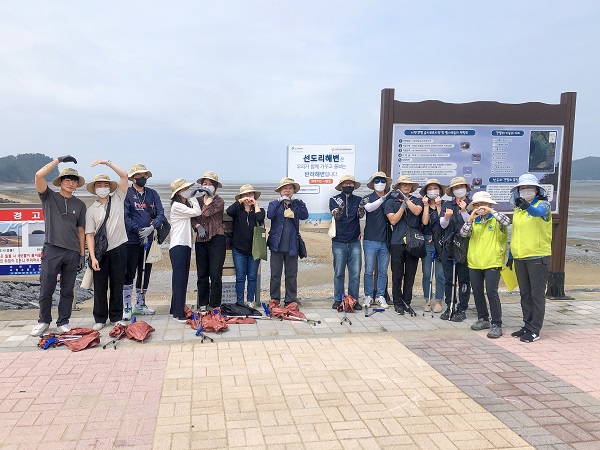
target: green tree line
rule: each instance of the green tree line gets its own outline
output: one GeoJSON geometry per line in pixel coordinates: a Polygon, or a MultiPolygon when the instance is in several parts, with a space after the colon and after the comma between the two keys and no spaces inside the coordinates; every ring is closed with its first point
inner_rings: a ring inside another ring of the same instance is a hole
{"type": "MultiPolygon", "coordinates": [[[[39,169],[51,161],[53,159],[40,153],[27,153],[15,156],[11,155],[0,158],[0,182],[25,183],[33,183],[35,174],[39,169]]],[[[57,177],[59,173],[58,169],[56,168],[45,178],[49,181],[57,177]]]]}

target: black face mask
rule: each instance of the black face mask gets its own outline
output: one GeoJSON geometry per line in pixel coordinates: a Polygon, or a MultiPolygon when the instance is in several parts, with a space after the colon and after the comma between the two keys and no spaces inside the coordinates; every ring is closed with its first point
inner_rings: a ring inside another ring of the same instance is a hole
{"type": "Polygon", "coordinates": [[[144,187],[147,181],[147,178],[143,177],[139,178],[137,178],[134,180],[136,185],[139,187],[144,187]]]}
{"type": "Polygon", "coordinates": [[[354,190],[354,187],[352,186],[346,186],[342,187],[342,192],[347,195],[351,195],[354,190]]]}

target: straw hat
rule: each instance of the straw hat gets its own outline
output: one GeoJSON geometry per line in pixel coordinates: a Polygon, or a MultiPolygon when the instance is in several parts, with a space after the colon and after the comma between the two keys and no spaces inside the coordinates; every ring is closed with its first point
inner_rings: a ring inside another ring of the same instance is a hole
{"type": "Polygon", "coordinates": [[[170,198],[173,199],[173,198],[177,192],[181,190],[196,184],[192,182],[188,182],[182,178],[181,178],[174,180],[170,185],[171,190],[171,194],[170,198]]]}
{"type": "Polygon", "coordinates": [[[446,195],[453,197],[454,195],[452,191],[452,188],[456,186],[464,184],[465,185],[466,185],[467,192],[471,192],[471,187],[464,177],[455,177],[451,179],[449,187],[446,188],[446,195]]]}
{"type": "Polygon", "coordinates": [[[352,181],[354,184],[354,188],[357,189],[361,186],[360,182],[356,181],[354,176],[350,174],[346,174],[341,177],[339,182],[336,186],[335,189],[338,191],[342,191],[342,186],[340,185],[346,181],[352,181]]]}
{"type": "Polygon", "coordinates": [[[497,202],[492,199],[490,194],[486,191],[478,191],[473,195],[471,203],[466,207],[467,211],[471,212],[474,208],[474,204],[481,203],[485,203],[491,205],[497,205],[497,202]]]}
{"type": "Polygon", "coordinates": [[[443,196],[447,188],[448,187],[442,184],[441,184],[439,180],[432,178],[433,179],[428,179],[424,185],[419,192],[422,197],[426,197],[427,195],[427,187],[434,184],[439,186],[440,191],[440,196],[443,196]]]}
{"type": "Polygon", "coordinates": [[[99,174],[94,177],[93,181],[87,184],[86,189],[87,187],[88,193],[89,192],[95,195],[95,183],[98,182],[102,181],[106,181],[110,183],[110,193],[114,192],[117,188],[119,184],[115,181],[110,180],[110,177],[106,174],[99,174]]]}
{"type": "Polygon", "coordinates": [[[397,178],[395,185],[393,187],[394,189],[398,189],[400,184],[404,183],[405,184],[411,184],[411,192],[414,192],[419,187],[419,183],[415,182],[413,182],[411,177],[407,175],[402,175],[397,178]]]}
{"type": "Polygon", "coordinates": [[[295,192],[298,192],[300,189],[300,185],[294,181],[294,179],[287,177],[280,179],[279,185],[275,190],[275,192],[279,192],[282,187],[290,184],[294,186],[295,192]]]}
{"type": "Polygon", "coordinates": [[[136,164],[134,164],[131,168],[130,172],[128,175],[128,179],[131,180],[133,179],[134,175],[141,173],[146,173],[147,177],[148,178],[152,177],[152,172],[148,171],[145,165],[140,163],[136,164]]]}
{"type": "Polygon", "coordinates": [[[217,188],[221,188],[222,184],[218,181],[218,176],[215,172],[211,171],[208,171],[204,173],[202,177],[197,180],[197,183],[202,184],[203,180],[206,179],[213,181],[217,183],[217,188]]]}
{"type": "Polygon", "coordinates": [[[519,176],[518,184],[511,189],[513,192],[522,186],[536,186],[539,190],[539,191],[542,196],[546,196],[546,192],[535,175],[527,173],[519,176]]]}
{"type": "Polygon", "coordinates": [[[251,184],[245,184],[240,187],[240,193],[234,197],[236,198],[234,199],[239,200],[242,196],[242,195],[250,192],[254,192],[255,194],[254,198],[257,199],[260,197],[261,193],[260,191],[255,190],[251,184]]]}
{"type": "Polygon", "coordinates": [[[385,174],[385,172],[379,171],[373,174],[367,184],[367,187],[374,190],[374,179],[377,178],[385,178],[386,180],[386,186],[385,190],[389,189],[393,181],[393,179],[385,174]]]}
{"type": "Polygon", "coordinates": [[[78,175],[78,171],[76,169],[69,167],[68,167],[61,170],[58,177],[55,178],[52,182],[53,185],[59,187],[61,183],[61,178],[64,177],[69,176],[78,177],[79,181],[78,182],[78,187],[79,187],[83,186],[85,182],[84,178],[78,175]]]}

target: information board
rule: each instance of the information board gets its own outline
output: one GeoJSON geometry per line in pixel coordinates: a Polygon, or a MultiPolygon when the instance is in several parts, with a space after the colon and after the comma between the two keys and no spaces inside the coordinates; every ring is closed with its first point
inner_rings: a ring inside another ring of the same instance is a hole
{"type": "Polygon", "coordinates": [[[45,235],[45,228],[43,220],[43,212],[41,208],[12,208],[8,209],[0,209],[0,276],[31,275],[39,274],[41,261],[41,256],[45,235]]]}

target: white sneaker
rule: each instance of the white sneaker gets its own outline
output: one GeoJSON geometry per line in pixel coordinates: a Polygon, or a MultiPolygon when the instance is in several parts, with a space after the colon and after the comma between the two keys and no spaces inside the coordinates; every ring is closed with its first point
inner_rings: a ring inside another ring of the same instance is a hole
{"type": "Polygon", "coordinates": [[[373,302],[373,298],[370,296],[365,296],[363,303],[363,305],[365,308],[369,308],[372,302],[373,302]]]}
{"type": "Polygon", "coordinates": [[[49,324],[47,323],[39,322],[32,330],[30,334],[32,336],[37,337],[42,336],[45,331],[49,329],[49,324]]]}
{"type": "Polygon", "coordinates": [[[388,305],[385,299],[385,297],[381,296],[377,297],[376,297],[375,301],[378,303],[380,308],[387,309],[388,307],[388,305]]]}
{"type": "Polygon", "coordinates": [[[143,305],[137,304],[136,304],[133,309],[133,314],[142,315],[152,315],[156,312],[155,311],[149,308],[144,304],[143,305]]]}
{"type": "Polygon", "coordinates": [[[104,328],[104,324],[102,323],[95,323],[93,327],[92,327],[94,331],[99,331],[104,328]]]}
{"type": "Polygon", "coordinates": [[[246,302],[245,304],[246,306],[251,308],[255,308],[255,306],[254,302],[246,302]]]}
{"type": "Polygon", "coordinates": [[[59,332],[69,332],[73,329],[72,328],[68,323],[63,325],[62,325],[57,328],[59,332]]]}
{"type": "Polygon", "coordinates": [[[128,321],[131,320],[132,311],[131,308],[125,308],[124,307],[122,320],[128,321]]]}

